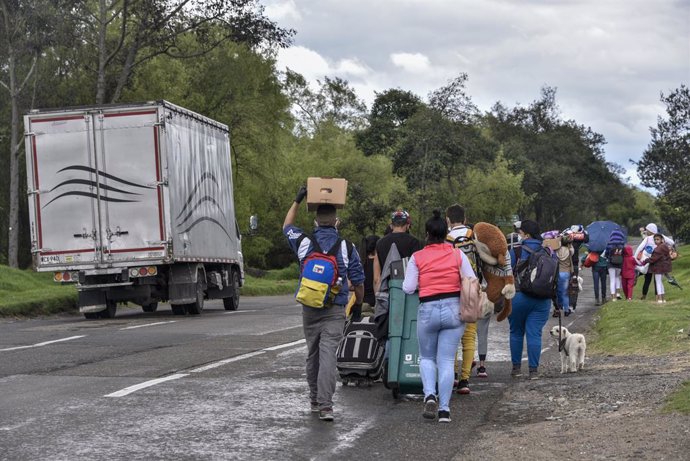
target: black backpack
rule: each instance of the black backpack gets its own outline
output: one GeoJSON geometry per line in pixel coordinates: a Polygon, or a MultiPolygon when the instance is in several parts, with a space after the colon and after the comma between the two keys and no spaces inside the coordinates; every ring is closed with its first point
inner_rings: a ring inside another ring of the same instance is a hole
{"type": "Polygon", "coordinates": [[[533,297],[540,298],[552,298],[556,292],[559,265],[558,261],[547,249],[543,248],[536,251],[531,250],[528,246],[523,245],[522,250],[528,252],[529,256],[527,259],[519,260],[516,266],[515,277],[517,290],[533,297]]]}
{"type": "Polygon", "coordinates": [[[608,258],[610,265],[617,267],[621,267],[623,263],[623,246],[616,246],[611,249],[612,250],[608,258]]]}

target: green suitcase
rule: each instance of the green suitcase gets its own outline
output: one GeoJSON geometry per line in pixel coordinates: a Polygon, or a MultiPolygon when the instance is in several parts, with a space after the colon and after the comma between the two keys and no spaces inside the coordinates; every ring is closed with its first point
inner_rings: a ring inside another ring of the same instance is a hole
{"type": "Polygon", "coordinates": [[[418,294],[407,295],[402,291],[402,279],[390,279],[389,284],[389,349],[386,379],[387,377],[386,387],[392,390],[393,396],[397,399],[400,394],[423,394],[423,389],[419,366],[419,355],[417,333],[417,314],[419,302],[418,294]]]}

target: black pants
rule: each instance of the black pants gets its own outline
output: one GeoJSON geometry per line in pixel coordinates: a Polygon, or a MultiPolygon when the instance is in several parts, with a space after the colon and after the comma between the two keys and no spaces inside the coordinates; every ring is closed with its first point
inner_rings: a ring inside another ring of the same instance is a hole
{"type": "MultiPolygon", "coordinates": [[[[653,281],[654,276],[655,275],[650,272],[649,272],[644,275],[644,282],[642,290],[642,294],[643,296],[647,296],[649,290],[649,286],[652,281],[653,281]]],[[[655,285],[654,283],[654,290],[656,296],[657,294],[656,283],[655,285]]]]}

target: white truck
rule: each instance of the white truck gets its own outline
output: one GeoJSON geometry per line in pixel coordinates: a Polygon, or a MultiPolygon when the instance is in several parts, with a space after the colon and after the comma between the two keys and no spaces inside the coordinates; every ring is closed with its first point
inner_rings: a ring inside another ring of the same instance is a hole
{"type": "Polygon", "coordinates": [[[240,230],[235,215],[228,126],[165,101],[147,103],[30,111],[24,119],[31,237],[35,270],[54,273],[54,281],[62,283],[77,283],[79,311],[87,318],[113,318],[119,302],[130,302],[140,305],[145,312],[155,312],[159,302],[169,301],[175,314],[200,314],[206,299],[222,299],[226,310],[237,310],[244,277],[240,230]]]}

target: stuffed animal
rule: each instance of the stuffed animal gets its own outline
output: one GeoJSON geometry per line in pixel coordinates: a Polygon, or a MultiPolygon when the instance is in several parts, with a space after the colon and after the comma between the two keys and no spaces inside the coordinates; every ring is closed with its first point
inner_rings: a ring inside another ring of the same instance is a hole
{"type": "Polygon", "coordinates": [[[512,310],[511,300],[515,294],[514,278],[509,259],[508,249],[505,236],[497,226],[484,222],[475,223],[473,228],[477,251],[482,261],[481,272],[487,284],[486,293],[489,300],[493,303],[499,303],[503,297],[503,309],[498,313],[497,321],[501,321],[508,317],[512,310]]]}

